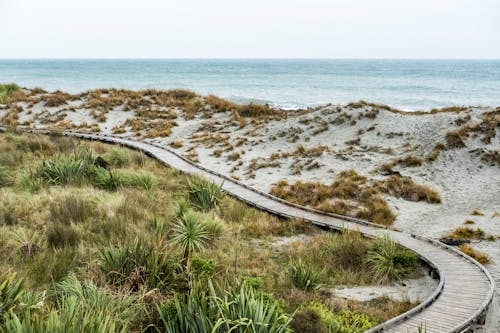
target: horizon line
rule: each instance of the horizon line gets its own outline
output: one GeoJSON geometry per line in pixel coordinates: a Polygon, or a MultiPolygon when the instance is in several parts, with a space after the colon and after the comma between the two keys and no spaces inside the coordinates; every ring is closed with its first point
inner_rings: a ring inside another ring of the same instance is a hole
{"type": "Polygon", "coordinates": [[[415,58],[397,57],[393,58],[383,57],[338,57],[52,57],[25,57],[11,58],[13,57],[4,58],[0,57],[0,61],[19,60],[96,60],[500,60],[500,58],[441,58],[425,57],[415,58]]]}

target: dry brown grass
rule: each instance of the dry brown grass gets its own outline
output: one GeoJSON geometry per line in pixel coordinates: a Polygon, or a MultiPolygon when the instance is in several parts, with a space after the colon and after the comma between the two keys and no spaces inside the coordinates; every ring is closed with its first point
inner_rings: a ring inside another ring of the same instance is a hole
{"type": "Polygon", "coordinates": [[[460,251],[461,251],[471,257],[478,261],[478,262],[482,264],[486,264],[490,263],[490,259],[487,254],[477,250],[467,244],[463,244],[459,246],[460,251]]]}
{"type": "Polygon", "coordinates": [[[428,161],[433,161],[437,160],[441,153],[445,148],[445,146],[441,143],[437,143],[434,147],[432,151],[430,153],[427,158],[428,161]]]}
{"type": "Polygon", "coordinates": [[[209,106],[216,112],[226,112],[235,110],[239,109],[237,104],[227,100],[221,98],[214,95],[209,95],[204,98],[205,103],[209,106]]]}
{"type": "Polygon", "coordinates": [[[282,110],[272,108],[267,105],[263,105],[254,103],[248,103],[250,104],[242,105],[237,110],[240,115],[245,117],[258,118],[271,118],[280,119],[284,118],[285,114],[282,110]]]}
{"type": "Polygon", "coordinates": [[[184,144],[182,140],[175,140],[177,141],[172,141],[169,145],[174,148],[179,149],[177,148],[182,148],[184,144]]]}
{"type": "Polygon", "coordinates": [[[463,239],[476,239],[483,240],[487,238],[486,234],[482,229],[478,228],[474,229],[466,226],[461,226],[457,228],[453,231],[453,232],[447,235],[446,238],[463,239]]]}
{"type": "Polygon", "coordinates": [[[378,190],[376,186],[372,186],[367,183],[367,178],[357,173],[353,170],[350,170],[340,173],[336,180],[330,185],[313,182],[298,182],[294,184],[289,184],[285,181],[281,181],[272,187],[271,194],[284,199],[301,205],[314,207],[325,211],[344,215],[361,217],[380,224],[389,225],[395,220],[395,215],[390,209],[387,203],[378,190]]]}
{"type": "Polygon", "coordinates": [[[402,198],[409,201],[424,201],[435,204],[443,202],[438,192],[427,186],[415,183],[410,177],[405,177],[394,175],[383,181],[379,182],[379,186],[380,190],[393,196],[402,198]]]}
{"type": "Polygon", "coordinates": [[[44,95],[40,99],[44,101],[44,105],[48,107],[57,107],[68,103],[66,102],[71,98],[70,94],[59,91],[54,92],[50,94],[44,95]]]}
{"type": "Polygon", "coordinates": [[[447,132],[445,136],[446,144],[446,148],[451,149],[462,148],[466,146],[466,142],[467,136],[468,134],[464,127],[463,129],[452,131],[447,132]]]}
{"type": "Polygon", "coordinates": [[[484,213],[476,209],[474,209],[471,213],[470,215],[477,216],[484,216],[484,213]]]}

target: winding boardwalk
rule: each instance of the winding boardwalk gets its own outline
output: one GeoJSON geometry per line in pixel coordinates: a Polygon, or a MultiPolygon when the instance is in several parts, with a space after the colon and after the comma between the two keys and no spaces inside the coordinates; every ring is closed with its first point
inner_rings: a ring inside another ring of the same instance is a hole
{"type": "MultiPolygon", "coordinates": [[[[327,214],[311,209],[292,204],[252,188],[242,183],[193,163],[167,148],[139,141],[114,136],[80,133],[68,131],[65,135],[120,144],[139,150],[159,160],[164,164],[186,173],[199,175],[222,185],[227,193],[251,205],[282,217],[303,219],[317,225],[332,229],[346,228],[357,230],[370,237],[376,237],[386,233],[400,244],[416,252],[438,275],[440,281],[438,287],[429,298],[413,309],[367,331],[371,333],[381,332],[418,333],[420,328],[425,328],[427,333],[464,332],[474,323],[481,320],[492,300],[494,289],[494,281],[488,271],[480,264],[471,258],[452,248],[435,241],[385,228],[362,220],[331,214],[327,214]]],[[[35,131],[28,129],[23,129],[27,131],[35,131]]]]}

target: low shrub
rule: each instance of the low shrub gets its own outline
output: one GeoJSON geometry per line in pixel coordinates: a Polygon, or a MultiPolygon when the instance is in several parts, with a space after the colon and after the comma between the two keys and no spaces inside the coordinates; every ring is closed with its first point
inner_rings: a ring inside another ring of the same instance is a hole
{"type": "Polygon", "coordinates": [[[300,258],[289,263],[288,268],[288,274],[294,286],[302,290],[314,290],[319,288],[323,279],[324,274],[324,270],[318,270],[312,266],[304,262],[300,258]]]}
{"type": "Polygon", "coordinates": [[[97,202],[83,196],[70,194],[59,199],[51,203],[49,207],[50,215],[53,221],[59,222],[65,224],[76,223],[80,223],[90,218],[98,218],[100,214],[96,207],[97,202]]]}
{"type": "Polygon", "coordinates": [[[117,247],[112,247],[105,249],[100,252],[100,268],[106,279],[110,283],[117,286],[124,286],[131,290],[135,291],[139,290],[141,286],[146,285],[150,288],[159,288],[171,283],[174,279],[174,271],[177,267],[177,262],[168,256],[165,249],[158,249],[146,242],[136,238],[131,244],[122,245],[117,247]]]}
{"type": "Polygon", "coordinates": [[[191,201],[195,206],[201,210],[206,212],[215,207],[222,200],[223,196],[222,184],[218,185],[208,180],[200,178],[191,178],[188,182],[189,197],[191,201]]]}
{"type": "Polygon", "coordinates": [[[197,257],[195,257],[190,260],[190,271],[198,278],[207,277],[211,277],[214,272],[216,267],[216,262],[212,259],[205,259],[197,257]]]}
{"type": "Polygon", "coordinates": [[[0,84],[0,104],[4,104],[8,102],[9,96],[10,96],[15,92],[20,90],[19,86],[18,85],[14,83],[9,83],[11,84],[0,84]]]}
{"type": "Polygon", "coordinates": [[[131,161],[131,157],[128,151],[122,149],[112,148],[105,156],[105,160],[109,162],[113,167],[121,168],[129,165],[131,161]]]}
{"type": "Polygon", "coordinates": [[[372,250],[368,252],[367,260],[366,261],[374,275],[375,278],[381,282],[385,282],[395,280],[400,280],[411,275],[416,270],[418,263],[418,257],[414,252],[402,248],[396,243],[386,234],[382,237],[377,239],[372,250]]]}
{"type": "Polygon", "coordinates": [[[74,247],[78,245],[81,237],[79,231],[73,226],[68,224],[64,224],[60,222],[56,222],[49,226],[46,231],[47,237],[47,245],[53,248],[74,247]]]}
{"type": "Polygon", "coordinates": [[[291,322],[290,326],[294,332],[309,333],[326,333],[328,332],[324,323],[323,322],[321,317],[314,309],[306,308],[306,309],[299,311],[295,313],[291,322]]]}
{"type": "Polygon", "coordinates": [[[404,177],[393,175],[384,181],[379,183],[382,191],[396,197],[400,197],[406,200],[411,201],[425,201],[429,203],[435,204],[443,202],[438,192],[427,186],[415,183],[410,177],[404,177]]]}
{"type": "Polygon", "coordinates": [[[2,320],[5,317],[18,306],[19,301],[24,291],[24,280],[20,278],[17,278],[15,274],[11,274],[7,275],[2,274],[0,277],[0,328],[1,330],[2,320]]]}
{"type": "Polygon", "coordinates": [[[462,226],[457,228],[453,231],[453,232],[446,236],[446,237],[450,238],[461,239],[485,239],[486,237],[485,231],[479,228],[474,229],[466,226],[462,226]]]}
{"type": "Polygon", "coordinates": [[[230,332],[240,333],[249,332],[284,333],[289,331],[291,318],[282,312],[276,302],[264,297],[244,283],[238,288],[234,290],[225,290],[213,287],[212,283],[208,281],[208,291],[204,290],[198,282],[194,284],[188,295],[175,295],[173,300],[159,306],[158,311],[167,333],[190,332],[211,332],[215,333],[230,332]]]}

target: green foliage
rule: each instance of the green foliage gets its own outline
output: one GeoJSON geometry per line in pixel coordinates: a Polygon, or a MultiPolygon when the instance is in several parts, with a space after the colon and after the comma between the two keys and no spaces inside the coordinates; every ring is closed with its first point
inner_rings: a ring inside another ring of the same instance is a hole
{"type": "Polygon", "coordinates": [[[75,249],[73,248],[67,247],[54,250],[50,249],[39,253],[26,261],[26,271],[29,275],[31,281],[38,286],[48,285],[60,281],[66,277],[70,272],[74,271],[77,266],[77,261],[78,257],[75,249]]]}
{"type": "Polygon", "coordinates": [[[303,310],[296,312],[291,322],[291,327],[294,332],[307,333],[327,333],[327,331],[320,315],[313,309],[308,308],[303,310]]]}
{"type": "Polygon", "coordinates": [[[365,258],[372,244],[358,232],[350,231],[347,229],[343,229],[341,233],[334,235],[328,239],[320,253],[321,259],[325,262],[330,262],[339,268],[351,270],[359,269],[363,264],[363,258],[365,258]]]}
{"type": "Polygon", "coordinates": [[[344,310],[339,313],[335,315],[335,323],[336,324],[332,325],[331,331],[337,333],[360,333],[364,332],[377,324],[375,321],[366,315],[348,310],[344,310]]]}
{"type": "Polygon", "coordinates": [[[321,282],[323,279],[324,274],[324,270],[318,270],[312,266],[307,264],[300,259],[298,259],[289,263],[288,272],[290,278],[294,286],[302,290],[314,290],[321,287],[321,282]]]}
{"type": "Polygon", "coordinates": [[[158,249],[152,245],[142,240],[137,239],[131,244],[124,245],[117,247],[111,247],[100,252],[100,268],[108,282],[120,286],[125,286],[133,290],[139,290],[142,285],[146,285],[151,288],[158,288],[166,285],[173,281],[175,269],[178,269],[178,264],[168,256],[165,249],[158,249]]]}
{"type": "Polygon", "coordinates": [[[247,276],[243,278],[244,283],[255,290],[259,290],[261,289],[263,285],[263,281],[261,277],[253,277],[247,276]]]}
{"type": "Polygon", "coordinates": [[[8,168],[4,166],[0,165],[0,188],[2,187],[11,185],[13,182],[13,178],[8,168]]]}
{"type": "Polygon", "coordinates": [[[4,317],[10,312],[15,309],[24,290],[23,285],[24,280],[17,278],[15,274],[10,274],[6,276],[0,276],[0,327],[4,317]]]}
{"type": "Polygon", "coordinates": [[[87,169],[83,161],[67,155],[60,155],[53,159],[49,159],[42,162],[35,172],[35,177],[43,180],[52,185],[66,185],[71,183],[76,184],[82,183],[85,178],[87,169]]]}
{"type": "Polygon", "coordinates": [[[377,323],[367,315],[352,311],[344,310],[333,313],[325,304],[318,302],[312,302],[302,307],[303,308],[298,312],[297,312],[292,323],[296,328],[300,323],[301,327],[309,327],[313,330],[305,331],[295,330],[297,332],[315,332],[314,329],[317,329],[317,332],[342,333],[360,333],[365,331],[376,325],[377,323]],[[308,324],[307,320],[311,320],[308,324]],[[315,326],[311,326],[314,322],[315,326]]]}
{"type": "Polygon", "coordinates": [[[113,191],[120,187],[128,187],[151,190],[157,182],[156,177],[151,173],[144,171],[114,170],[110,172],[101,168],[95,172],[94,184],[98,187],[108,190],[113,191]]]}
{"type": "Polygon", "coordinates": [[[416,269],[418,262],[418,257],[414,252],[400,247],[386,234],[382,237],[381,237],[375,242],[373,250],[368,252],[367,262],[373,273],[376,280],[383,281],[399,280],[408,276],[416,269]]]}
{"type": "Polygon", "coordinates": [[[52,309],[46,314],[28,310],[19,315],[12,314],[6,318],[5,325],[0,331],[18,333],[42,333],[46,332],[63,333],[69,333],[90,332],[94,333],[117,332],[127,332],[129,326],[142,312],[134,297],[110,294],[100,289],[91,282],[80,282],[74,275],[70,275],[55,287],[54,296],[57,309],[52,309]]]}
{"type": "Polygon", "coordinates": [[[174,234],[172,240],[181,247],[183,254],[183,260],[186,262],[193,252],[203,249],[209,238],[209,234],[204,224],[200,222],[198,217],[193,211],[189,211],[181,217],[182,218],[174,228],[174,234]]]}
{"type": "Polygon", "coordinates": [[[121,149],[113,148],[106,154],[105,159],[107,161],[114,167],[121,168],[129,165],[131,161],[131,157],[127,150],[121,149]]]}
{"type": "Polygon", "coordinates": [[[290,317],[280,312],[277,304],[266,300],[249,286],[245,284],[234,290],[226,291],[214,288],[210,280],[208,290],[203,289],[199,283],[195,283],[187,296],[175,295],[174,300],[163,305],[158,308],[160,316],[167,333],[195,333],[210,332],[214,333],[231,332],[242,333],[246,332],[263,333],[276,333],[289,332],[290,317]]]}
{"type": "Polygon", "coordinates": [[[202,223],[205,227],[211,239],[214,239],[221,236],[224,233],[225,229],[225,225],[219,218],[214,215],[208,215],[203,218],[202,223]]]}
{"type": "Polygon", "coordinates": [[[11,84],[0,84],[0,103],[3,104],[7,102],[8,98],[13,92],[18,91],[20,89],[18,85],[14,83],[9,83],[11,84]]]}
{"type": "Polygon", "coordinates": [[[64,224],[75,223],[80,223],[90,218],[99,218],[100,214],[96,207],[97,203],[96,201],[81,195],[74,195],[72,194],[51,202],[49,209],[50,215],[53,220],[64,224]]]}
{"type": "Polygon", "coordinates": [[[70,224],[64,224],[60,222],[56,222],[49,226],[47,230],[47,245],[53,248],[74,247],[78,245],[81,237],[80,234],[76,228],[70,224]]]}
{"type": "Polygon", "coordinates": [[[175,214],[176,218],[180,219],[190,210],[189,201],[184,198],[180,198],[176,203],[175,208],[175,214]]]}
{"type": "Polygon", "coordinates": [[[216,266],[216,262],[212,259],[205,259],[197,257],[195,257],[190,260],[190,269],[193,274],[198,278],[203,277],[210,277],[214,273],[216,266]]]}
{"type": "Polygon", "coordinates": [[[191,201],[195,206],[201,210],[206,212],[215,207],[222,199],[224,194],[222,188],[222,184],[218,185],[208,180],[200,178],[191,178],[188,183],[189,193],[189,197],[191,201]]]}

